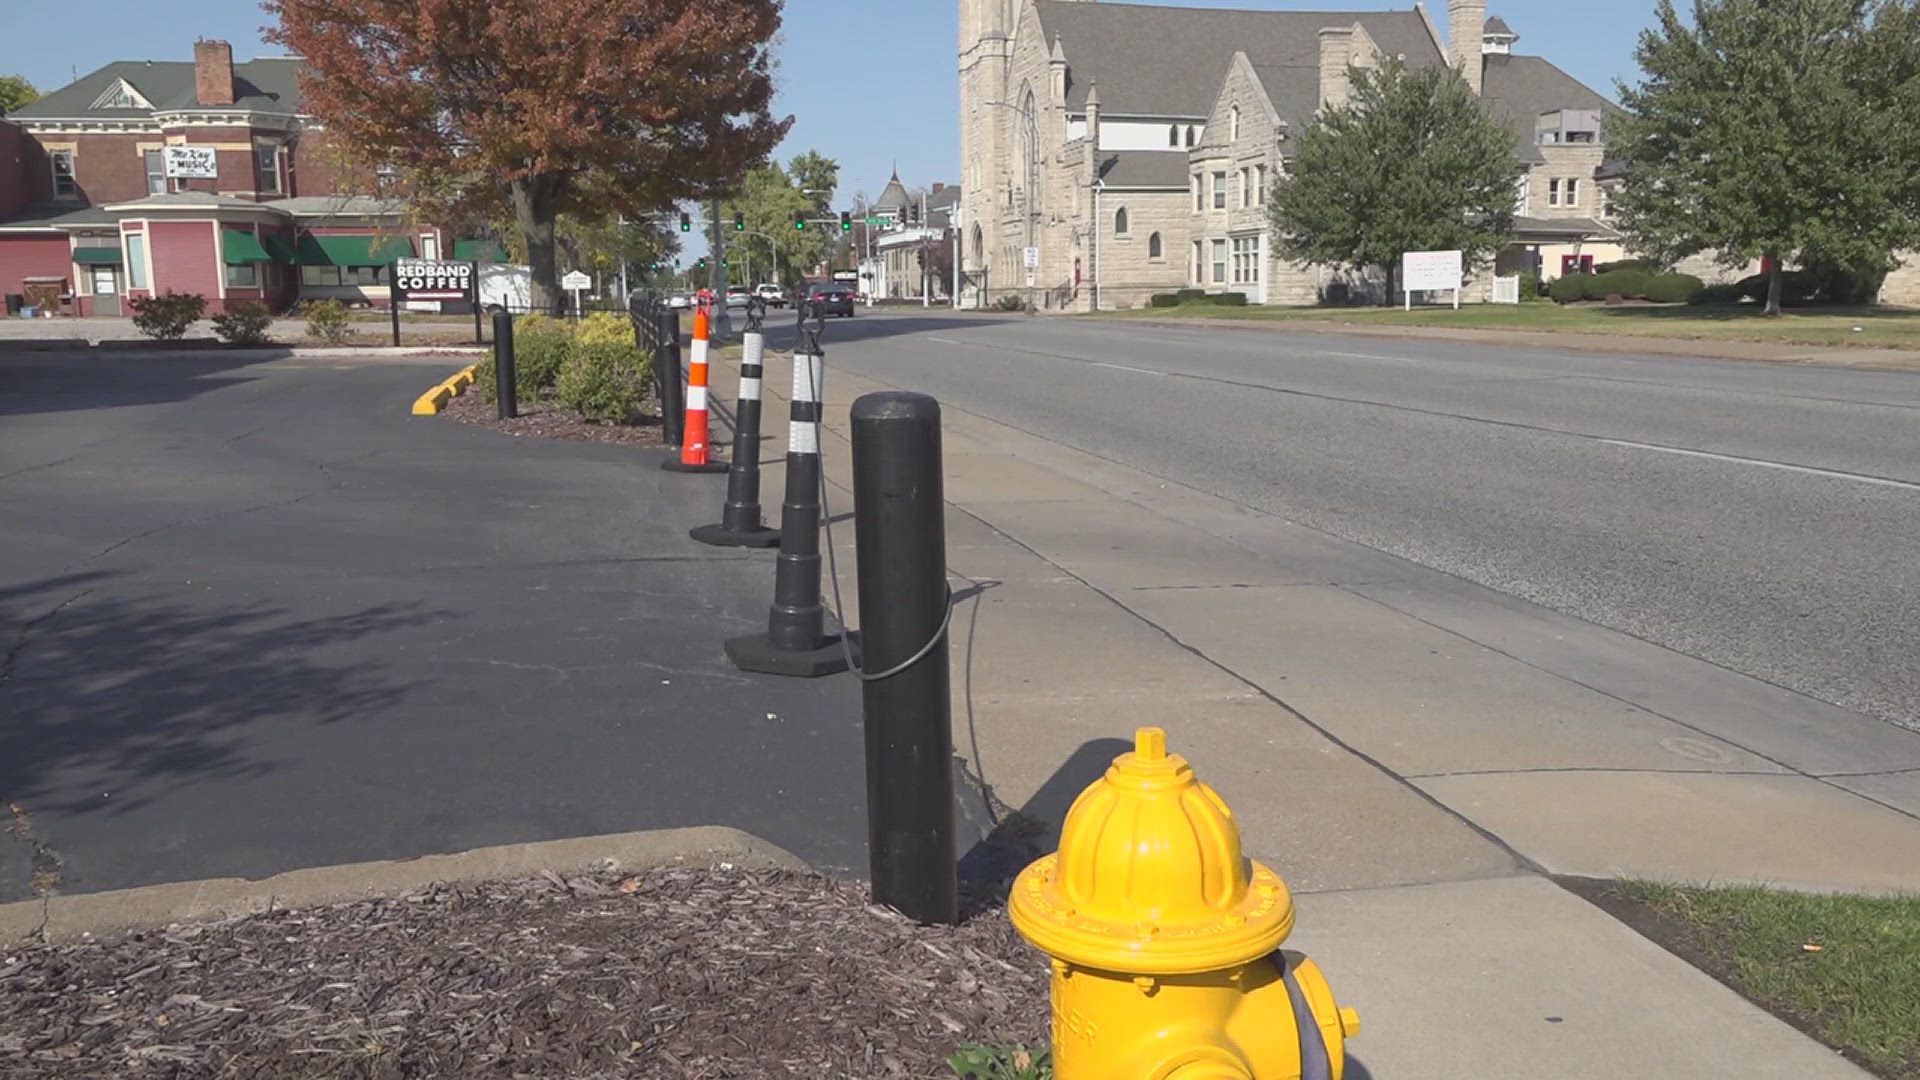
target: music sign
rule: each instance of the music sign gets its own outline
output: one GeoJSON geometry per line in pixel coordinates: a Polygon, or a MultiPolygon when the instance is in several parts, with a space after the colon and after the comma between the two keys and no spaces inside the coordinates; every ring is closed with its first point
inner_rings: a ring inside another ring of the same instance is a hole
{"type": "Polygon", "coordinates": [[[392,284],[396,302],[421,301],[471,301],[474,297],[474,265],[469,262],[401,258],[395,261],[392,284]]]}
{"type": "Polygon", "coordinates": [[[168,145],[165,149],[163,161],[165,177],[180,179],[218,179],[217,154],[215,148],[208,146],[168,145]]]}

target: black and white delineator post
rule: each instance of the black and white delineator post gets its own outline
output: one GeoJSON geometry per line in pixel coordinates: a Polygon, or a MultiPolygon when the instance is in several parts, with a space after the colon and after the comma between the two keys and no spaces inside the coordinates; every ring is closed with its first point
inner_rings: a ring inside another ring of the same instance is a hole
{"type": "Polygon", "coordinates": [[[825,361],[819,338],[824,326],[824,311],[818,304],[801,303],[795,353],[780,549],[776,562],[774,594],[768,633],[727,640],[724,651],[740,670],[798,677],[815,678],[848,670],[846,646],[839,636],[825,633],[825,611],[821,593],[821,468],[818,438],[825,361]]]}
{"type": "Polygon", "coordinates": [[[760,501],[760,459],[763,363],[765,346],[764,327],[765,301],[755,297],[748,306],[735,419],[735,444],[729,470],[727,495],[720,522],[692,528],[691,538],[711,545],[750,548],[770,548],[780,544],[780,531],[766,526],[760,501]]]}

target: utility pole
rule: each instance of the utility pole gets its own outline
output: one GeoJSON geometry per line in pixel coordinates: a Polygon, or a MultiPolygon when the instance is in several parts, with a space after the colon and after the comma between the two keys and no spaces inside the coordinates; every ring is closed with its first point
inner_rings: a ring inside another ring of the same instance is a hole
{"type": "Polygon", "coordinates": [[[711,231],[710,288],[713,295],[713,329],[716,336],[723,338],[730,336],[731,330],[726,301],[727,278],[720,202],[717,198],[711,201],[710,223],[711,231]]]}

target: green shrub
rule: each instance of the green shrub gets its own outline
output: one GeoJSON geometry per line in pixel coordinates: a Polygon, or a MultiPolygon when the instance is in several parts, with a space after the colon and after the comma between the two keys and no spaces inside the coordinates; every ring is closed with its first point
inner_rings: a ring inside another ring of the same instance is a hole
{"type": "Polygon", "coordinates": [[[1580,273],[1564,275],[1552,281],[1549,286],[1549,294],[1554,301],[1564,304],[1586,299],[1588,295],[1589,283],[1594,279],[1595,275],[1580,273]]]}
{"type": "Polygon", "coordinates": [[[610,311],[596,311],[576,324],[573,329],[573,339],[580,344],[613,343],[633,344],[634,340],[633,324],[628,316],[610,311]]]}
{"type": "Polygon", "coordinates": [[[160,340],[178,340],[196,322],[203,317],[206,305],[205,297],[197,294],[177,294],[169,292],[160,296],[136,297],[129,302],[134,312],[132,321],[137,329],[149,337],[160,340]]]}
{"type": "Polygon", "coordinates": [[[348,313],[344,304],[336,299],[313,300],[304,305],[303,312],[306,318],[306,333],[311,337],[336,345],[345,342],[351,333],[348,313]]]}
{"type": "Polygon", "coordinates": [[[1741,287],[1736,283],[1722,283],[1724,284],[1704,285],[1687,296],[1687,303],[1698,306],[1715,305],[1732,305],[1740,303],[1743,299],[1741,287]]]}
{"type": "Polygon", "coordinates": [[[583,419],[596,422],[623,424],[639,419],[650,388],[651,369],[645,354],[630,343],[591,343],[577,346],[570,350],[560,371],[556,387],[556,397],[561,405],[578,412],[583,419]]]}
{"type": "Polygon", "coordinates": [[[1644,270],[1632,269],[1620,269],[1601,274],[1591,275],[1591,280],[1586,283],[1588,291],[1587,299],[1606,299],[1617,296],[1624,299],[1642,298],[1646,295],[1647,286],[1653,275],[1644,270]]]}
{"type": "Polygon", "coordinates": [[[537,313],[517,316],[514,323],[516,335],[554,334],[561,335],[568,335],[572,333],[573,327],[569,321],[543,314],[537,313]]]}
{"type": "Polygon", "coordinates": [[[1149,306],[1155,308],[1171,308],[1179,306],[1181,302],[1180,297],[1176,294],[1166,293],[1168,294],[1155,294],[1149,298],[1149,306]]]}
{"type": "Polygon", "coordinates": [[[1519,290],[1521,302],[1537,301],[1543,294],[1540,277],[1533,272],[1525,271],[1520,274],[1519,290]]]}
{"type": "Polygon", "coordinates": [[[1247,305],[1247,295],[1239,292],[1223,292],[1210,296],[1210,302],[1216,306],[1231,307],[1243,307],[1247,305]]]}
{"type": "MultiPolygon", "coordinates": [[[[1782,302],[1784,306],[1801,306],[1831,304],[1854,306],[1873,303],[1884,281],[1885,270],[1859,270],[1833,264],[1814,263],[1802,268],[1787,271],[1783,276],[1782,302]]],[[[1742,280],[1737,285],[1743,298],[1764,304],[1769,286],[1768,274],[1759,274],[1742,280]]]]}
{"type": "Polygon", "coordinates": [[[1026,301],[1020,296],[1009,292],[996,300],[989,306],[994,310],[1005,312],[1016,312],[1026,310],[1026,301]]]}
{"type": "Polygon", "coordinates": [[[1208,295],[1204,289],[1182,289],[1176,291],[1175,295],[1182,302],[1204,301],[1208,295]]]}
{"type": "Polygon", "coordinates": [[[1680,303],[1690,301],[1693,296],[1705,288],[1704,282],[1696,276],[1677,273],[1653,275],[1646,283],[1644,294],[1647,300],[1663,303],[1680,303]]]}
{"type": "Polygon", "coordinates": [[[587,343],[560,334],[538,333],[522,336],[516,333],[514,341],[517,387],[523,395],[530,391],[538,392],[555,386],[565,362],[572,351],[587,344],[622,344],[632,347],[630,327],[625,339],[620,341],[587,343]]]}
{"type": "Polygon", "coordinates": [[[232,304],[226,311],[214,316],[212,321],[215,334],[224,342],[234,345],[255,345],[267,342],[272,318],[270,310],[261,302],[249,300],[232,304]]]}

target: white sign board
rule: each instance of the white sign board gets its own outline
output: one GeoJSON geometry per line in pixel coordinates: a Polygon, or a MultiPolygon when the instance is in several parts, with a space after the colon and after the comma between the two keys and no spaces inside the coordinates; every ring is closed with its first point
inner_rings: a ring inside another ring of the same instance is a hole
{"type": "Polygon", "coordinates": [[[1040,264],[1040,248],[1032,246],[1023,248],[1023,265],[1029,269],[1036,269],[1040,264]]]}
{"type": "Polygon", "coordinates": [[[1454,305],[1457,309],[1464,280],[1464,260],[1462,251],[1408,252],[1403,254],[1401,286],[1406,296],[1406,306],[1410,309],[1412,292],[1450,290],[1454,293],[1454,305]]]}
{"type": "Polygon", "coordinates": [[[593,285],[593,278],[588,274],[578,270],[574,270],[565,275],[561,280],[561,287],[567,291],[581,291],[590,290],[593,285]]]}
{"type": "Polygon", "coordinates": [[[474,271],[473,263],[411,258],[399,258],[394,263],[393,287],[403,301],[468,300],[473,299],[474,271]]]}
{"type": "Polygon", "coordinates": [[[175,145],[165,147],[164,160],[165,177],[183,179],[217,179],[218,175],[216,150],[212,147],[175,145]]]}

